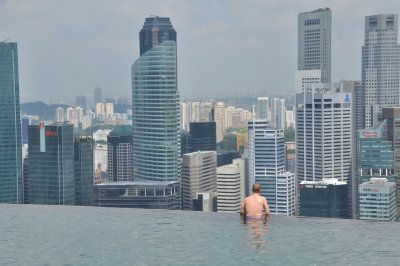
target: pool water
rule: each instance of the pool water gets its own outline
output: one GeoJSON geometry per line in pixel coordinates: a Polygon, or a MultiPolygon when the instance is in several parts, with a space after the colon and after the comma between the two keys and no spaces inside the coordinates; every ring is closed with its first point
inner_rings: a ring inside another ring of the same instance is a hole
{"type": "Polygon", "coordinates": [[[278,216],[272,216],[269,223],[242,223],[238,215],[200,212],[131,209],[63,206],[17,205],[0,205],[0,265],[192,265],[379,265],[400,265],[400,223],[370,222],[351,220],[302,218],[278,216]]]}

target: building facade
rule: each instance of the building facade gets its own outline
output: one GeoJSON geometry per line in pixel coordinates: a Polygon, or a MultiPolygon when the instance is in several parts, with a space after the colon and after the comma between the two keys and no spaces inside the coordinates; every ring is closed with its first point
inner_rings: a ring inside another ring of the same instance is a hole
{"type": "Polygon", "coordinates": [[[75,205],[82,206],[89,206],[93,205],[94,173],[94,150],[95,144],[93,138],[90,136],[82,136],[74,138],[74,165],[75,187],[75,205]]]}
{"type": "Polygon", "coordinates": [[[255,114],[255,118],[259,120],[270,120],[269,101],[268,97],[259,97],[257,98],[255,114]]]}
{"type": "Polygon", "coordinates": [[[360,216],[360,220],[369,220],[392,221],[396,221],[396,182],[390,182],[385,178],[371,178],[371,180],[367,182],[362,183],[359,187],[360,216]]]}
{"type": "Polygon", "coordinates": [[[350,218],[350,214],[348,200],[348,186],[346,182],[333,178],[319,181],[302,181],[299,185],[299,203],[298,210],[300,216],[320,217],[331,218],[350,218]]]}
{"type": "Polygon", "coordinates": [[[144,26],[140,33],[140,57],[132,66],[132,114],[133,136],[134,141],[133,146],[134,180],[165,181],[175,181],[180,180],[181,161],[180,156],[180,101],[177,86],[177,62],[176,35],[169,18],[151,17],[146,19],[144,26]]]}
{"type": "Polygon", "coordinates": [[[398,43],[398,15],[394,14],[384,14],[380,15],[365,16],[365,31],[364,44],[362,48],[362,85],[365,91],[365,127],[372,127],[378,124],[380,119],[381,113],[383,107],[393,107],[400,106],[400,46],[398,43]]]}
{"type": "Polygon", "coordinates": [[[35,204],[58,205],[74,205],[75,201],[74,157],[73,126],[69,124],[44,125],[42,122],[40,125],[29,125],[29,204],[35,204]]]}
{"type": "MultiPolygon", "coordinates": [[[[262,195],[266,197],[268,201],[271,213],[278,214],[293,215],[295,210],[295,179],[293,173],[287,172],[285,168],[286,163],[285,150],[285,145],[283,129],[279,129],[271,128],[267,120],[255,120],[248,123],[249,145],[249,179],[248,188],[251,189],[254,183],[259,183],[262,187],[262,195]]],[[[249,195],[252,192],[248,191],[249,195]]]]}
{"type": "Polygon", "coordinates": [[[342,88],[335,84],[323,84],[308,84],[303,92],[296,94],[296,177],[299,182],[304,181],[318,181],[329,178],[336,178],[343,181],[348,181],[351,176],[351,154],[352,156],[351,137],[352,132],[351,123],[351,94],[343,92],[342,88]]]}
{"type": "Polygon", "coordinates": [[[193,206],[192,201],[195,197],[197,193],[211,193],[211,195],[215,195],[217,191],[217,168],[216,151],[203,151],[199,152],[195,152],[183,155],[182,168],[182,187],[183,209],[186,210],[193,210],[193,206]]]}
{"type": "Polygon", "coordinates": [[[179,210],[181,209],[181,205],[180,182],[172,181],[160,182],[162,181],[147,181],[143,182],[139,181],[131,182],[107,182],[94,185],[94,205],[101,207],[141,208],[146,209],[156,209],[179,210]]]}
{"type": "Polygon", "coordinates": [[[200,151],[217,151],[216,140],[216,122],[191,122],[189,125],[190,129],[191,147],[191,152],[200,151]]]}
{"type": "Polygon", "coordinates": [[[276,128],[283,129],[287,128],[286,127],[286,110],[285,103],[284,99],[274,98],[273,97],[271,104],[271,125],[276,128]]]}
{"type": "Polygon", "coordinates": [[[331,30],[332,14],[330,8],[324,8],[308,12],[303,12],[298,15],[298,70],[321,70],[321,83],[331,83],[331,30]]]}
{"type": "Polygon", "coordinates": [[[19,79],[17,43],[12,43],[0,42],[0,131],[0,203],[14,203],[18,204],[23,203],[23,189],[22,158],[21,129],[19,90],[19,79]]]}
{"type": "Polygon", "coordinates": [[[107,137],[107,150],[108,154],[107,159],[108,164],[107,169],[108,175],[110,180],[114,182],[133,181],[133,145],[132,130],[131,126],[119,126],[112,130],[107,137]]]}
{"type": "Polygon", "coordinates": [[[241,204],[244,199],[245,195],[245,163],[244,159],[235,159],[232,164],[221,166],[217,168],[217,212],[239,213],[241,204]]]}

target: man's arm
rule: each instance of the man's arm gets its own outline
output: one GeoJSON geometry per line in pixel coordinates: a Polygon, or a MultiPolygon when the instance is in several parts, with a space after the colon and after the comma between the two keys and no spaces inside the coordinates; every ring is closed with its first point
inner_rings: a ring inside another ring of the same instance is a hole
{"type": "Polygon", "coordinates": [[[244,199],[241,206],[240,211],[240,216],[244,216],[246,214],[246,210],[245,206],[246,200],[244,199]]]}
{"type": "Polygon", "coordinates": [[[267,218],[270,214],[270,211],[268,203],[266,198],[264,198],[264,204],[265,216],[266,220],[267,218]]]}

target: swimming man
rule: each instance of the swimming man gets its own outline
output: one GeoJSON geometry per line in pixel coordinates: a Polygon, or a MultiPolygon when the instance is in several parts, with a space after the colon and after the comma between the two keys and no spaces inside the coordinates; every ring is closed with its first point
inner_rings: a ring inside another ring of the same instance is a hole
{"type": "Polygon", "coordinates": [[[253,187],[252,188],[253,194],[245,198],[240,211],[241,216],[244,216],[245,221],[246,220],[261,220],[265,215],[265,217],[266,222],[270,214],[270,211],[268,203],[266,198],[262,196],[261,195],[261,185],[258,183],[254,183],[253,187]]]}

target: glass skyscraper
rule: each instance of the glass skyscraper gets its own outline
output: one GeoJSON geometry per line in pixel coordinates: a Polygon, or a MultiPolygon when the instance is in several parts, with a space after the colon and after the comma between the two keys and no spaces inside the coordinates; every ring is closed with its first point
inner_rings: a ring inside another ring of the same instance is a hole
{"type": "Polygon", "coordinates": [[[134,180],[169,181],[180,180],[180,106],[179,93],[177,87],[177,62],[176,33],[172,26],[169,18],[151,17],[146,19],[144,26],[140,33],[140,58],[136,60],[132,66],[132,108],[133,142],[134,180]]]}
{"type": "Polygon", "coordinates": [[[69,124],[44,125],[42,122],[40,125],[32,125],[28,127],[29,143],[29,204],[62,205],[75,205],[74,159],[73,125],[69,124]]]}
{"type": "Polygon", "coordinates": [[[22,159],[21,136],[20,107],[19,98],[19,85],[18,66],[17,43],[10,43],[0,42],[0,203],[22,203],[23,196],[22,173],[22,159]]]}

